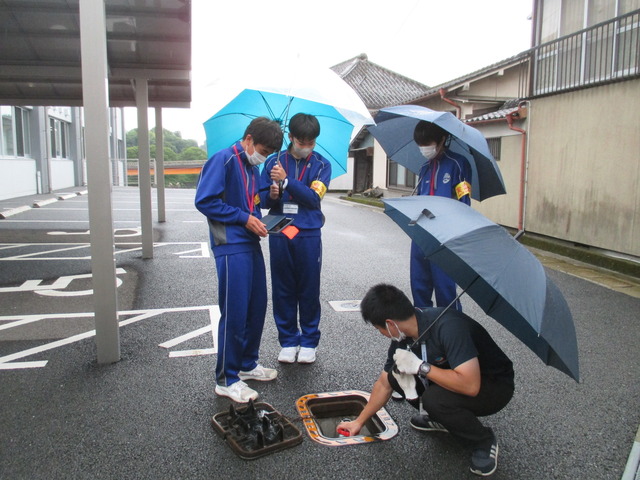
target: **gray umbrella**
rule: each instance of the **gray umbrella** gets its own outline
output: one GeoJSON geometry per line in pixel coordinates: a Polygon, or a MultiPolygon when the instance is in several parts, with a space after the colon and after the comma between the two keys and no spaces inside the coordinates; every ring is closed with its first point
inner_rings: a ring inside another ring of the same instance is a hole
{"type": "Polygon", "coordinates": [[[556,286],[547,276],[540,262],[502,227],[492,222],[476,211],[461,202],[444,197],[430,196],[414,196],[384,200],[385,213],[397,223],[416,243],[430,260],[434,262],[448,274],[487,314],[496,320],[519,339],[547,364],[556,368],[578,381],[579,377],[578,352],[575,329],[571,313],[563,296],[556,286]]]}

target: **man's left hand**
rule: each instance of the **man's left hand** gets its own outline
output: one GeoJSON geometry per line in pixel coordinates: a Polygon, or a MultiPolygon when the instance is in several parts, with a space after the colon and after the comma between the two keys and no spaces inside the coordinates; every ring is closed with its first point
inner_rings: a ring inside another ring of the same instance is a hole
{"type": "Polygon", "coordinates": [[[420,365],[424,362],[411,351],[402,349],[397,349],[393,356],[397,369],[401,373],[415,375],[418,373],[420,365]]]}

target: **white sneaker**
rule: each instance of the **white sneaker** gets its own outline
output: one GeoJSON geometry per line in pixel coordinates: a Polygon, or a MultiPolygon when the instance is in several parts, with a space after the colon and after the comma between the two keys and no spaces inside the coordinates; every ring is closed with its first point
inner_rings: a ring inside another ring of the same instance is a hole
{"type": "Polygon", "coordinates": [[[247,403],[250,399],[256,400],[258,397],[258,393],[241,380],[228,387],[220,385],[216,385],[215,392],[217,395],[227,397],[236,402],[241,403],[247,403]]]}
{"type": "Polygon", "coordinates": [[[298,356],[298,363],[306,364],[315,362],[316,358],[316,348],[301,347],[298,356]]]}
{"type": "Polygon", "coordinates": [[[239,371],[239,378],[242,380],[250,380],[267,381],[274,380],[277,376],[278,372],[274,369],[264,367],[258,364],[253,370],[247,372],[243,371],[239,371]]]}
{"type": "Polygon", "coordinates": [[[278,361],[282,363],[294,363],[296,360],[296,356],[300,347],[283,347],[278,357],[278,361]]]}

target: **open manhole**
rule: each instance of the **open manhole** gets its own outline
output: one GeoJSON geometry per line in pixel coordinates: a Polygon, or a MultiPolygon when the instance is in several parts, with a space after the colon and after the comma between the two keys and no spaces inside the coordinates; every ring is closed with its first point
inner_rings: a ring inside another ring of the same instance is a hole
{"type": "Polygon", "coordinates": [[[351,390],[346,391],[319,393],[306,395],[298,399],[296,406],[303,420],[304,425],[312,440],[322,444],[332,446],[353,445],[387,440],[395,436],[398,432],[397,425],[384,408],[380,409],[365,425],[359,434],[351,437],[345,437],[337,433],[336,428],[341,422],[354,420],[362,411],[368,402],[369,393],[361,391],[351,390]]]}

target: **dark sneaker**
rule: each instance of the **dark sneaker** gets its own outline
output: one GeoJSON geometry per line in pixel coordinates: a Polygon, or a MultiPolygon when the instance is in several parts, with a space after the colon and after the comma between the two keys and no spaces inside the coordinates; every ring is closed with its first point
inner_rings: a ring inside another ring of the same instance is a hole
{"type": "Polygon", "coordinates": [[[497,467],[497,461],[499,449],[498,442],[494,434],[489,449],[485,447],[475,449],[472,453],[471,460],[470,471],[476,475],[487,476],[492,475],[495,471],[497,467]]]}
{"type": "Polygon", "coordinates": [[[424,414],[417,414],[412,416],[410,422],[411,427],[415,429],[420,431],[433,432],[444,432],[448,433],[448,430],[441,424],[437,422],[431,420],[428,415],[424,414]]]}

